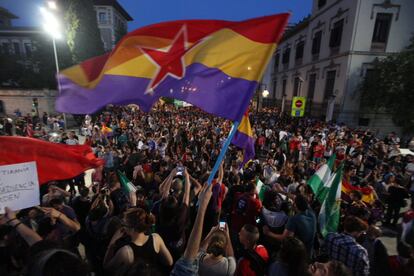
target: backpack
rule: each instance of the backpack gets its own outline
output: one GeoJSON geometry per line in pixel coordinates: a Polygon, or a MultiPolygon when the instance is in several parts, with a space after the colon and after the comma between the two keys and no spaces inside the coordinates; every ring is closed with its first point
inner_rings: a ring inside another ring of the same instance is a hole
{"type": "Polygon", "coordinates": [[[254,250],[253,250],[250,249],[245,251],[244,257],[250,261],[250,268],[255,272],[257,276],[264,276],[267,271],[267,262],[254,250]]]}

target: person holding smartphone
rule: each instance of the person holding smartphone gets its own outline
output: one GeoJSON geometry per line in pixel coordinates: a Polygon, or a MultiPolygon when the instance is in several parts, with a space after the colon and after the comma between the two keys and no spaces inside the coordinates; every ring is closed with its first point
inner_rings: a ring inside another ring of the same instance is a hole
{"type": "Polygon", "coordinates": [[[199,255],[199,270],[198,272],[200,276],[209,275],[221,275],[225,276],[234,275],[236,268],[236,260],[235,260],[233,248],[229,234],[229,230],[225,222],[220,222],[219,226],[213,227],[210,232],[202,243],[201,243],[199,255]]]}

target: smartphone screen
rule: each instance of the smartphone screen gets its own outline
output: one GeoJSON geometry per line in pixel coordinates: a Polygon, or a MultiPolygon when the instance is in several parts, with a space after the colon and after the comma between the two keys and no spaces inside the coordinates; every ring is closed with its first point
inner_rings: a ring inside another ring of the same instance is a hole
{"type": "Polygon", "coordinates": [[[225,229],[226,222],[222,221],[220,221],[219,226],[220,229],[225,229]]]}

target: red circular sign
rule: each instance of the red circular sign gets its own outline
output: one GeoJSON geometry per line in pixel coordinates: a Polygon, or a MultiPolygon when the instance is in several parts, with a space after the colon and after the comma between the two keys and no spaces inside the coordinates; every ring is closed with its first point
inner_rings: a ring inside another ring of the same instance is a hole
{"type": "Polygon", "coordinates": [[[297,100],[295,103],[295,105],[298,109],[299,108],[302,106],[303,102],[301,100],[297,100]]]}

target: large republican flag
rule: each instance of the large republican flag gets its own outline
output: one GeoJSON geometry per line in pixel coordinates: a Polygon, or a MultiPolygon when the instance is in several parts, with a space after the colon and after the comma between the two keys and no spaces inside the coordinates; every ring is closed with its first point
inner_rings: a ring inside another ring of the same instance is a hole
{"type": "Polygon", "coordinates": [[[61,88],[56,103],[56,109],[61,112],[76,114],[91,114],[109,104],[124,105],[133,103],[139,105],[142,110],[149,111],[154,103],[161,97],[169,97],[190,103],[209,113],[232,120],[240,121],[246,110],[267,65],[282,35],[289,17],[288,13],[262,17],[238,22],[215,20],[186,20],[161,23],[144,27],[129,33],[119,42],[114,50],[106,55],[91,59],[65,70],[58,76],[61,88]]]}

